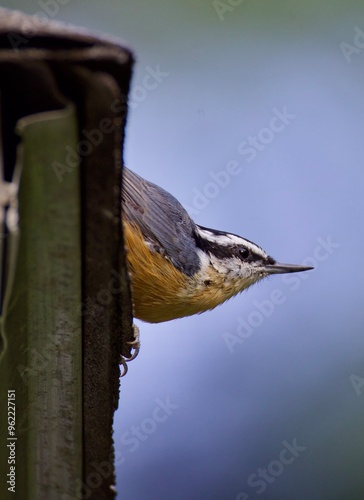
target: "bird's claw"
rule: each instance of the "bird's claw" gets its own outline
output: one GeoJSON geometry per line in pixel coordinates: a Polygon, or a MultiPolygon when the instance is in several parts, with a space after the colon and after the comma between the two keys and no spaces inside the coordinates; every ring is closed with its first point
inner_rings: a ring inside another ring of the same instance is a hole
{"type": "Polygon", "coordinates": [[[121,377],[125,376],[128,371],[128,367],[127,363],[128,363],[136,358],[139,353],[141,344],[140,343],[140,335],[139,328],[134,324],[132,325],[134,336],[134,341],[128,342],[128,346],[129,344],[133,350],[132,355],[128,358],[123,357],[125,356],[121,356],[120,364],[123,366],[124,370],[121,376],[121,377]]]}

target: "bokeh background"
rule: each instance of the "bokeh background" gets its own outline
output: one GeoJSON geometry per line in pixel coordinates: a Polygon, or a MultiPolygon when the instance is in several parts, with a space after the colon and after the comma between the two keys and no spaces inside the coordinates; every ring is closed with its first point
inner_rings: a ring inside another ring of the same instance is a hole
{"type": "Polygon", "coordinates": [[[130,168],[175,194],[199,224],[237,233],[257,242],[279,261],[316,265],[312,273],[268,279],[213,311],[198,316],[158,325],[140,323],[142,350],[121,382],[120,408],[115,417],[118,498],[125,500],[188,499],[360,500],[364,498],[364,304],[363,300],[364,156],[364,3],[360,1],[181,0],[131,1],[71,0],[67,3],[9,0],[1,5],[81,25],[121,37],[134,49],[136,56],[124,158],[130,168]]]}

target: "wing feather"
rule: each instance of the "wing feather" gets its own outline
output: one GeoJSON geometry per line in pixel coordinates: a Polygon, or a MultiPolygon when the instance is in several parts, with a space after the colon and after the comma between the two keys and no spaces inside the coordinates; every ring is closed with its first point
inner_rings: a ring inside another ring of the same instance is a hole
{"type": "Polygon", "coordinates": [[[200,261],[196,251],[196,246],[194,234],[194,223],[180,203],[168,192],[156,185],[142,178],[124,166],[123,173],[123,188],[122,197],[124,218],[130,223],[139,227],[146,240],[150,245],[152,249],[166,256],[170,259],[174,266],[189,276],[195,274],[200,268],[200,261]]]}

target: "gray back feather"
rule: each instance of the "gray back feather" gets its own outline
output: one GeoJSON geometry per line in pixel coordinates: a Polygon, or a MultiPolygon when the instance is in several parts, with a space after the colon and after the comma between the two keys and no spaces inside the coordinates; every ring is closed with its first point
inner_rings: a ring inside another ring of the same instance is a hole
{"type": "Polygon", "coordinates": [[[180,203],[168,192],[156,185],[146,180],[124,167],[123,172],[123,190],[122,197],[124,218],[129,222],[139,227],[143,235],[150,245],[152,249],[168,257],[175,267],[189,276],[194,274],[200,269],[200,262],[196,250],[196,245],[194,235],[194,223],[180,203]]]}

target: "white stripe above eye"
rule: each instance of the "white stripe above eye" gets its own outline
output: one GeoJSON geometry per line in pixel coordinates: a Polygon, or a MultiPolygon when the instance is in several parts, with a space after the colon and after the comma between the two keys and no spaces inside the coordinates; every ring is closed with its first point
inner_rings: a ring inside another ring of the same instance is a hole
{"type": "Polygon", "coordinates": [[[242,245],[253,252],[254,254],[259,255],[263,258],[267,258],[267,254],[257,245],[239,236],[233,234],[227,233],[221,234],[217,234],[201,228],[197,226],[196,230],[199,235],[203,238],[211,242],[218,243],[216,244],[224,246],[237,245],[242,245]]]}

